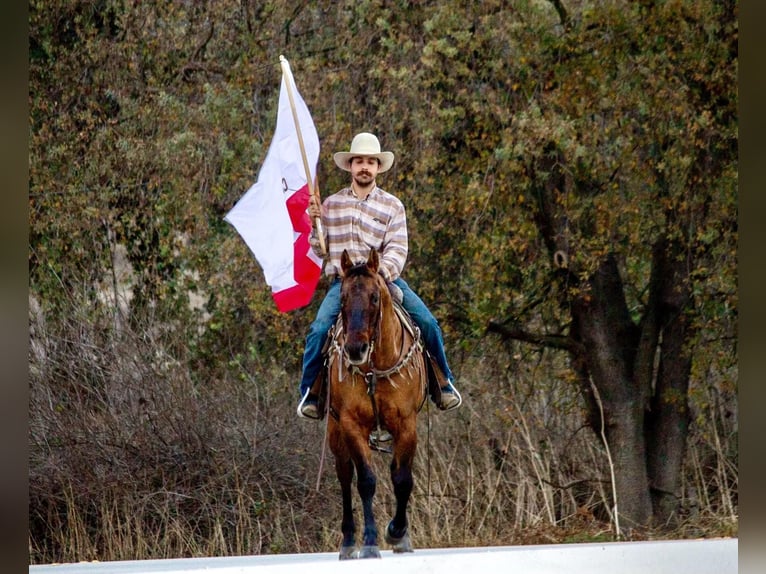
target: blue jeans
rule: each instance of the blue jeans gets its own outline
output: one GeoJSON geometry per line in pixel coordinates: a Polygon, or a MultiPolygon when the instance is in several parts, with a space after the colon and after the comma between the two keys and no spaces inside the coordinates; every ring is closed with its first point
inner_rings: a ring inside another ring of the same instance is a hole
{"type": "MultiPolygon", "coordinates": [[[[306,340],[303,359],[303,372],[300,388],[301,398],[307,391],[316,379],[323,365],[321,353],[328,332],[335,322],[341,310],[340,279],[335,279],[330,286],[310,327],[306,340]]],[[[438,322],[427,307],[415,292],[411,290],[407,283],[400,277],[393,282],[403,291],[403,306],[420,329],[425,346],[449,382],[453,382],[453,375],[449,367],[444,349],[443,336],[438,322]]]]}

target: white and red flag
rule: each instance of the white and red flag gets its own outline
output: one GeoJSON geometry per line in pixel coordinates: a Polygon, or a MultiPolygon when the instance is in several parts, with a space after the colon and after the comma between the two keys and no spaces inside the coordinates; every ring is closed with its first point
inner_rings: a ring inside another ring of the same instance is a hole
{"type": "Polygon", "coordinates": [[[310,193],[307,169],[313,182],[315,178],[320,146],[318,135],[308,108],[298,92],[287,61],[283,60],[276,129],[267,154],[256,181],[223,219],[235,227],[255,256],[263,271],[278,309],[283,313],[308,305],[315,291],[321,272],[322,260],[313,251],[309,243],[309,237],[312,227],[307,210],[310,193]]]}

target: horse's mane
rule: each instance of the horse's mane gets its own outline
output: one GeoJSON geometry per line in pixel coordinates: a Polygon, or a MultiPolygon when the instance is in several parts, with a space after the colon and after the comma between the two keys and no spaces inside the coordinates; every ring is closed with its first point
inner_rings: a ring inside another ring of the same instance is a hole
{"type": "Polygon", "coordinates": [[[366,262],[361,262],[354,265],[345,271],[345,277],[369,276],[373,275],[366,262]]]}

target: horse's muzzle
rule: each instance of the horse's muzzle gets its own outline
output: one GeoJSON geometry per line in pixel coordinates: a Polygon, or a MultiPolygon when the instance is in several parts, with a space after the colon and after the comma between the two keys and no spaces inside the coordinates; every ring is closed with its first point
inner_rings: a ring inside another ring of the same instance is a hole
{"type": "Polygon", "coordinates": [[[368,361],[370,350],[370,345],[366,342],[361,342],[352,344],[347,343],[344,347],[347,359],[350,364],[354,366],[362,365],[368,361]]]}

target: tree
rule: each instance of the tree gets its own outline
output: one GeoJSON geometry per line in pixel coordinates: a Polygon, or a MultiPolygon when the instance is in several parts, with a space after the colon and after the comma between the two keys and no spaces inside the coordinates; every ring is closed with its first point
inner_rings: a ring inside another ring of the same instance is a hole
{"type": "Polygon", "coordinates": [[[490,329],[506,337],[566,349],[588,407],[590,425],[597,431],[602,428],[613,466],[616,506],[625,525],[642,526],[671,519],[676,511],[689,424],[688,396],[693,354],[701,332],[725,316],[709,316],[702,308],[715,298],[730,313],[733,299],[736,238],[736,3],[640,2],[605,8],[573,21],[560,2],[556,2],[562,31],[540,56],[539,66],[549,71],[536,107],[518,116],[505,144],[514,149],[513,168],[532,198],[527,210],[543,239],[556,288],[555,299],[567,318],[554,339],[521,328],[514,317],[490,323],[490,329]],[[724,292],[705,293],[704,285],[716,269],[729,279],[724,292]]]}

